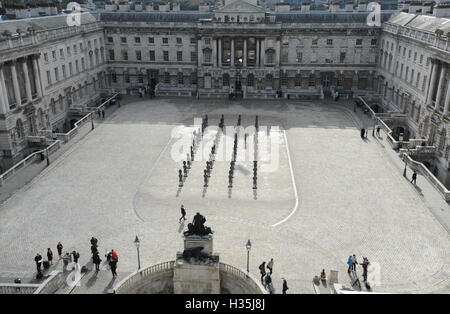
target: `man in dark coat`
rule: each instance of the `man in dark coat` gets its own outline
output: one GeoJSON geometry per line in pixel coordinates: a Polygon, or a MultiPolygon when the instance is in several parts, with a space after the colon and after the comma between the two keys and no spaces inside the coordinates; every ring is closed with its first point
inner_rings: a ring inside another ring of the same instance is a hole
{"type": "Polygon", "coordinates": [[[113,277],[116,277],[117,275],[116,271],[117,267],[117,260],[111,257],[110,261],[109,262],[109,266],[110,266],[113,277]]]}
{"type": "Polygon", "coordinates": [[[34,259],[36,263],[37,271],[39,274],[41,271],[41,266],[43,261],[42,257],[38,252],[34,259]]]}
{"type": "Polygon", "coordinates": [[[98,252],[96,252],[95,254],[94,252],[93,259],[93,263],[95,264],[96,270],[97,271],[101,270],[100,269],[99,264],[100,266],[101,260],[99,256],[98,252]]]}
{"type": "Polygon", "coordinates": [[[288,288],[286,279],[284,278],[282,278],[283,282],[282,293],[285,294],[286,294],[286,291],[290,288],[288,288]]]}
{"type": "Polygon", "coordinates": [[[361,138],[364,139],[365,137],[365,130],[363,127],[361,130],[361,138]]]}
{"type": "Polygon", "coordinates": [[[416,185],[417,173],[418,172],[414,171],[412,177],[411,184],[412,182],[415,186],[416,185]]]}
{"type": "Polygon", "coordinates": [[[186,213],[183,203],[181,206],[181,215],[182,215],[180,219],[179,220],[180,223],[182,219],[186,220],[185,215],[186,217],[186,213]]]}

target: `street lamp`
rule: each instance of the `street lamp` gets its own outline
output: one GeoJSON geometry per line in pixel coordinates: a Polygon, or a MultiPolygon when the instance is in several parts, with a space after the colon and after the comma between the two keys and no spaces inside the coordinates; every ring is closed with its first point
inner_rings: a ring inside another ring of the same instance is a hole
{"type": "Polygon", "coordinates": [[[134,243],[137,249],[138,261],[138,272],[141,267],[140,266],[140,253],[139,255],[140,240],[139,241],[138,237],[137,235],[134,241],[134,243]]]}
{"type": "Polygon", "coordinates": [[[405,164],[404,170],[403,172],[403,176],[406,177],[407,166],[407,162],[406,153],[403,153],[403,157],[405,164]]]}
{"type": "Polygon", "coordinates": [[[246,244],[247,254],[247,272],[249,272],[249,254],[251,249],[251,245],[250,238],[246,244]]]}

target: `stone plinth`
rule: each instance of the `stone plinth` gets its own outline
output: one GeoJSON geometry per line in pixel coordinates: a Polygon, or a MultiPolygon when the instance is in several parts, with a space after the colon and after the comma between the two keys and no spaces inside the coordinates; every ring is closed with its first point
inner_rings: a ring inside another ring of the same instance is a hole
{"type": "Polygon", "coordinates": [[[202,246],[203,248],[202,253],[206,253],[211,255],[213,252],[213,239],[212,235],[205,236],[201,236],[191,235],[192,236],[188,236],[184,237],[184,249],[202,246]]]}
{"type": "Polygon", "coordinates": [[[219,262],[214,262],[207,264],[189,262],[183,259],[181,254],[177,254],[177,258],[174,269],[173,285],[174,293],[177,294],[220,294],[220,279],[219,262]]]}

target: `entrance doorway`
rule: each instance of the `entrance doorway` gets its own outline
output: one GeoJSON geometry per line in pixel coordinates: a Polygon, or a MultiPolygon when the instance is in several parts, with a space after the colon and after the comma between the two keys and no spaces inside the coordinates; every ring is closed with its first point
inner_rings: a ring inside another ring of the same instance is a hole
{"type": "Polygon", "coordinates": [[[236,91],[240,91],[242,90],[242,86],[241,79],[242,79],[241,75],[237,75],[235,81],[235,89],[236,91]]]}

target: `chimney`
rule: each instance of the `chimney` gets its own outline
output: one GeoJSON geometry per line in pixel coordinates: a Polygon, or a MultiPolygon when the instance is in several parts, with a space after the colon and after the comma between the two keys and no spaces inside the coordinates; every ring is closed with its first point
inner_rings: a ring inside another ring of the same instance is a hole
{"type": "Polygon", "coordinates": [[[449,18],[450,16],[450,3],[440,3],[436,5],[435,5],[433,9],[433,15],[437,17],[444,18],[442,17],[449,18]]]}
{"type": "Polygon", "coordinates": [[[357,7],[357,11],[361,12],[366,11],[367,11],[367,0],[360,0],[357,7]]]}
{"type": "Polygon", "coordinates": [[[179,10],[180,12],[180,4],[178,3],[173,3],[172,6],[172,11],[178,12],[179,10]]]}
{"type": "Polygon", "coordinates": [[[353,10],[353,8],[354,4],[352,0],[348,0],[345,4],[345,9],[343,9],[347,12],[352,12],[353,10]]]}
{"type": "Polygon", "coordinates": [[[290,4],[287,2],[278,2],[280,3],[276,3],[275,10],[276,12],[281,13],[290,12],[290,4]]]}
{"type": "Polygon", "coordinates": [[[160,9],[158,10],[162,12],[166,12],[170,11],[170,3],[166,3],[163,2],[159,3],[158,7],[160,9]]]}
{"type": "Polygon", "coordinates": [[[335,12],[339,11],[340,6],[338,1],[337,0],[333,0],[329,5],[329,11],[331,12],[335,12]]]}
{"type": "Polygon", "coordinates": [[[153,2],[149,2],[151,3],[147,3],[146,6],[146,11],[154,11],[154,7],[153,2]]]}
{"type": "Polygon", "coordinates": [[[200,3],[199,6],[199,11],[204,12],[208,12],[210,11],[210,7],[209,3],[200,3]]]}

